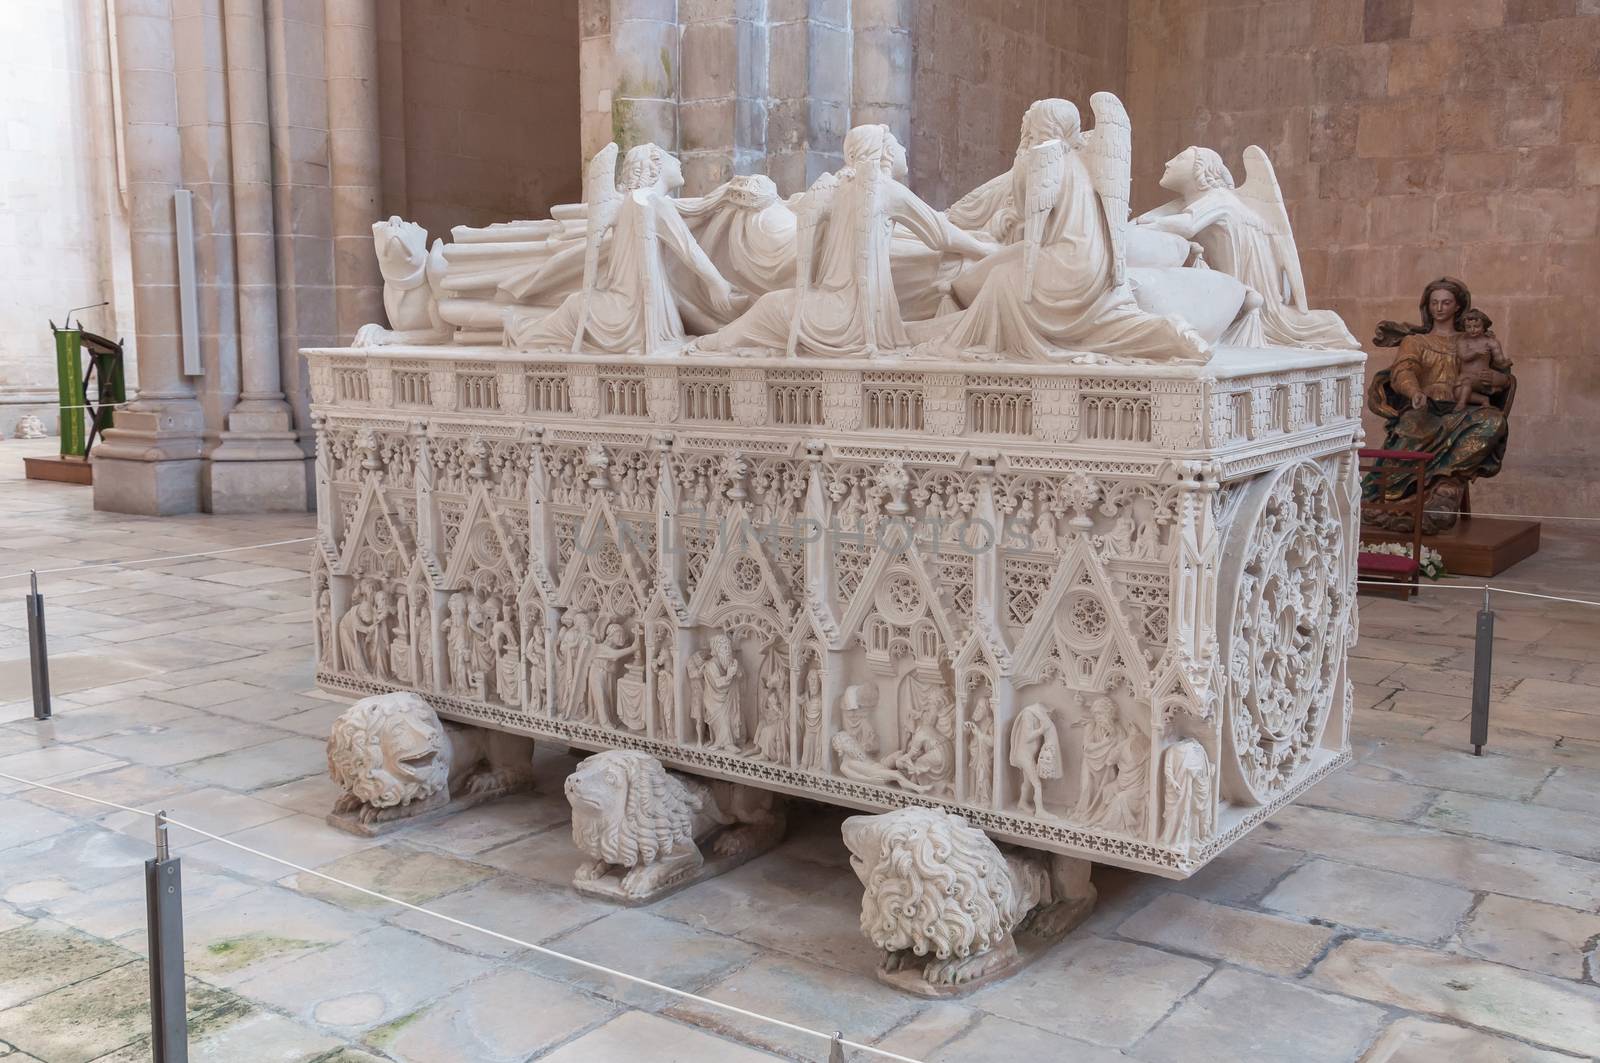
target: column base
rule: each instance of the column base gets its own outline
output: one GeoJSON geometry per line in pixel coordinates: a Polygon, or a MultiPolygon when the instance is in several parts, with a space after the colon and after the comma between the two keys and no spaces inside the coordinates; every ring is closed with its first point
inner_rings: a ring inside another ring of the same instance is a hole
{"type": "Polygon", "coordinates": [[[157,516],[192,513],[201,511],[202,460],[197,458],[153,461],[110,458],[97,455],[93,458],[93,496],[94,510],[157,516]]]}
{"type": "Polygon", "coordinates": [[[289,459],[229,461],[212,459],[206,466],[204,478],[206,511],[219,514],[278,512],[304,512],[308,511],[307,472],[308,459],[303,457],[289,459]]]}

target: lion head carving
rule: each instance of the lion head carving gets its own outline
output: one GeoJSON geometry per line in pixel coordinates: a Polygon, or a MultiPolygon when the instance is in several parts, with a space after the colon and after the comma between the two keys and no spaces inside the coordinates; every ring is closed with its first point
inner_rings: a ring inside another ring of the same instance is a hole
{"type": "Polygon", "coordinates": [[[865,888],[861,918],[862,930],[877,947],[892,953],[904,950],[941,959],[966,957],[1001,946],[1022,916],[1010,868],[994,843],[963,818],[936,808],[909,807],[878,815],[849,817],[843,824],[843,839],[852,853],[851,864],[865,888]]]}
{"type": "Polygon", "coordinates": [[[369,697],[356,702],[335,721],[326,746],[331,779],[363,803],[378,809],[420,801],[448,788],[449,770],[448,735],[432,709],[422,698],[407,691],[369,697]]]}
{"type": "Polygon", "coordinates": [[[573,838],[578,847],[592,858],[625,868],[650,863],[693,840],[695,815],[702,808],[703,799],[670,773],[655,759],[638,751],[612,750],[596,754],[583,761],[566,780],[565,791],[572,809],[573,838]]]}

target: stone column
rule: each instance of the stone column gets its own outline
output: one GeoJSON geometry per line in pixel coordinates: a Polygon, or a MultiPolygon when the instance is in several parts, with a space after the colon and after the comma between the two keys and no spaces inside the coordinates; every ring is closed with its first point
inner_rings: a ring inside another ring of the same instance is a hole
{"type": "Polygon", "coordinates": [[[192,385],[182,374],[177,257],[173,200],[182,178],[174,34],[171,16],[125,7],[117,15],[119,82],[123,105],[140,388],[137,400],[116,413],[117,424],[94,450],[96,509],[155,515],[198,511],[200,503],[203,414],[192,385]]]}
{"type": "Polygon", "coordinates": [[[611,0],[610,22],[614,85],[611,100],[612,136],[624,153],[632,146],[642,143],[655,143],[671,152],[679,151],[678,92],[680,65],[680,35],[676,0],[611,0]]]}
{"type": "Polygon", "coordinates": [[[334,269],[337,336],[347,344],[363,324],[383,321],[382,284],[373,248],[371,226],[378,219],[381,190],[381,146],[379,124],[378,83],[379,62],[377,0],[324,0],[325,65],[327,78],[330,178],[333,197],[334,269]]]}
{"type": "Polygon", "coordinates": [[[912,25],[912,0],[853,0],[851,15],[853,30],[851,97],[851,125],[886,124],[903,145],[909,145],[913,64],[912,25]]]}
{"type": "Polygon", "coordinates": [[[219,512],[305,511],[307,503],[305,460],[282,389],[278,345],[278,313],[268,73],[264,0],[224,0],[224,23],[227,64],[229,138],[231,151],[241,395],[227,418],[227,427],[208,467],[208,511],[219,512]]]}
{"type": "Polygon", "coordinates": [[[682,14],[681,65],[678,112],[680,160],[683,164],[686,195],[707,192],[737,173],[762,172],[766,167],[769,46],[767,0],[707,0],[682,14]]]}

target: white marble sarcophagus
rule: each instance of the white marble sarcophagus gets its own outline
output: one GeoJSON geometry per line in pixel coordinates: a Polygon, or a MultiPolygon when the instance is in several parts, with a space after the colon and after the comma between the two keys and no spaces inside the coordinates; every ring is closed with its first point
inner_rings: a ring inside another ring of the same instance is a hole
{"type": "Polygon", "coordinates": [[[308,351],[318,445],[319,546],[315,569],[320,684],[355,694],[414,689],[444,717],[591,749],[632,748],[691,772],[879,812],[911,803],[947,806],[1000,840],[1182,878],[1348,756],[1348,643],[1353,637],[1362,353],[1335,313],[1309,308],[1285,203],[1266,153],[1248,148],[1240,186],[1214,151],[1192,147],[1169,162],[1161,183],[1177,197],[1133,220],[1130,209],[1132,129],[1118,99],[1099,92],[1091,131],[1068,100],[1041,100],[1027,110],[1013,167],[940,213],[904,185],[906,152],[885,125],[856,126],[844,139],[845,166],[785,200],[764,176],[738,176],[707,196],[683,200],[677,160],[656,145],[608,146],[588,165],[584,199],[541,221],[456,230],[448,246],[396,217],[374,226],[390,325],[363,327],[355,348],[308,351]]]}
{"type": "Polygon", "coordinates": [[[1361,353],[1219,350],[1206,365],[1001,365],[842,359],[523,354],[495,348],[392,347],[308,351],[318,437],[319,546],[315,566],[320,685],[355,695],[410,688],[446,717],[587,748],[638,748],[686,770],[873,811],[911,803],[948,805],[1002,840],[1172,876],[1188,874],[1348,756],[1347,644],[1353,637],[1361,353]]]}

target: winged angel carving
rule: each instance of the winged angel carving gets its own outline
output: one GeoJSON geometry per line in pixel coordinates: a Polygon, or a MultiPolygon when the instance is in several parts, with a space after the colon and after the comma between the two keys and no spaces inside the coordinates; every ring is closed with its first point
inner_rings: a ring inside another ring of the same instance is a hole
{"type": "Polygon", "coordinates": [[[1206,147],[1190,147],[1167,163],[1160,185],[1179,197],[1139,217],[1138,225],[1151,231],[1167,233],[1198,242],[1209,265],[1240,280],[1261,298],[1227,339],[1242,346],[1272,345],[1356,349],[1360,346],[1335,312],[1308,309],[1304,277],[1284,198],[1271,161],[1264,150],[1254,144],[1243,151],[1246,181],[1236,188],[1234,178],[1218,153],[1206,147]]]}

